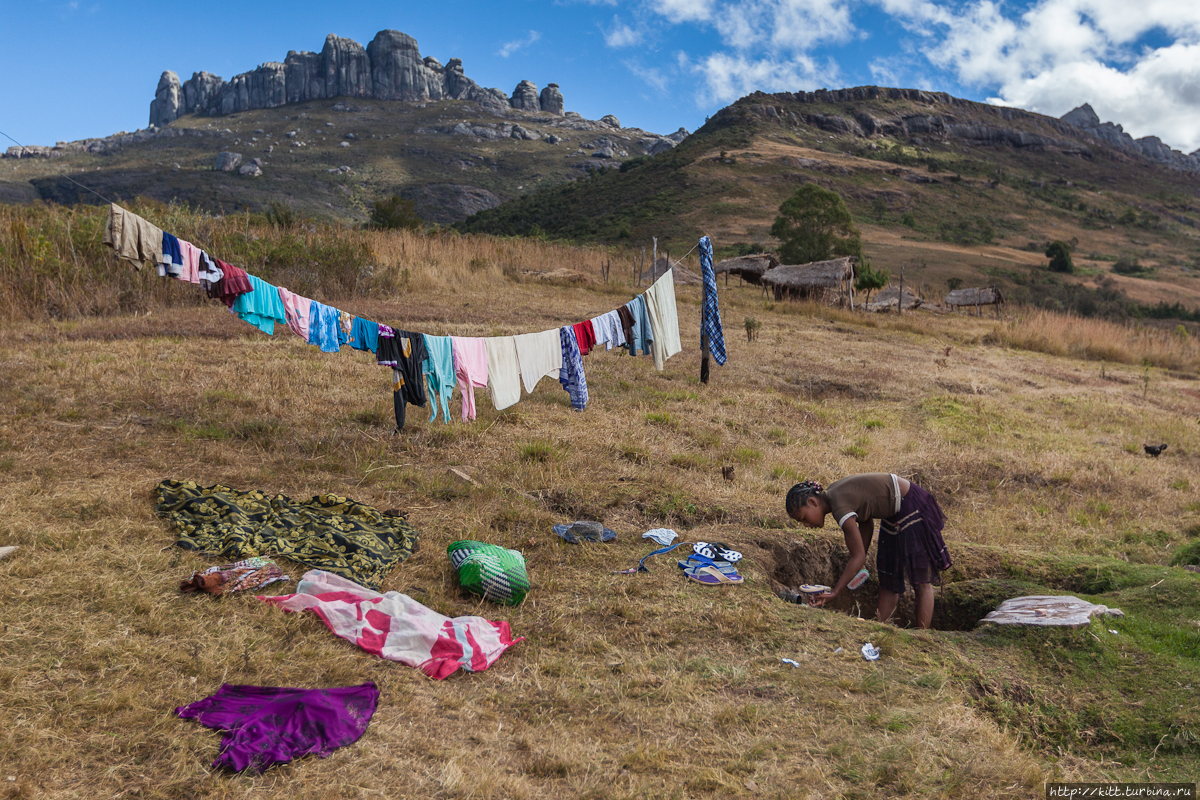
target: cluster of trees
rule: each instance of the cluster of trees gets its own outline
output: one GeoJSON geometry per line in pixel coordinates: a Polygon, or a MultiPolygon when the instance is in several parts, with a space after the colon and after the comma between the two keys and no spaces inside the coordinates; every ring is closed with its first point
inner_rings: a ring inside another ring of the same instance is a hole
{"type": "Polygon", "coordinates": [[[845,256],[858,257],[858,265],[854,287],[856,291],[866,292],[868,303],[871,292],[886,287],[890,278],[890,271],[873,268],[863,256],[861,235],[841,196],[814,183],[807,183],[801,187],[780,206],[779,214],[769,233],[782,241],[778,256],[784,263],[803,264],[845,256]]]}

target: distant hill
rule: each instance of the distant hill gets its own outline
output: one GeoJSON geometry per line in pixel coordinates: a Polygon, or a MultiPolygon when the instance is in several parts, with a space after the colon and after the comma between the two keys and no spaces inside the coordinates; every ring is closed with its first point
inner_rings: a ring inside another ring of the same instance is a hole
{"type": "Polygon", "coordinates": [[[571,111],[561,114],[485,105],[467,99],[417,102],[332,98],[211,117],[188,114],[163,127],[47,147],[9,149],[0,172],[0,202],[102,202],[87,189],[116,200],[142,196],[183,203],[210,211],[262,210],[274,201],[291,205],[299,215],[359,222],[366,218],[371,200],[397,192],[413,201],[426,222],[451,223],[545,185],[557,185],[616,160],[669,150],[687,135],[685,130],[668,137],[622,126],[614,116],[592,122],[571,111]]]}
{"type": "Polygon", "coordinates": [[[362,221],[373,199],[397,193],[413,201],[425,222],[451,223],[542,186],[559,184],[612,161],[669,150],[688,133],[682,129],[669,137],[622,126],[614,115],[593,122],[565,109],[563,95],[555,82],[540,91],[532,81],[521,80],[512,93],[481,87],[464,74],[462,59],[452,57],[445,66],[431,56],[422,57],[414,38],[395,30],[380,31],[367,46],[330,33],[321,52],[290,51],[283,62],[270,62],[226,80],[209,72],[198,72],[182,83],[173,71],[163,71],[150,110],[150,125],[145,130],[47,147],[9,147],[0,179],[0,202],[101,202],[98,195],[120,200],[140,196],[180,202],[210,211],[259,210],[281,201],[303,216],[362,221]]]}
{"type": "MultiPolygon", "coordinates": [[[[461,231],[519,235],[545,235],[583,241],[648,244],[652,235],[676,253],[687,252],[698,236],[708,233],[725,255],[773,248],[768,231],[782,201],[808,180],[841,193],[863,229],[869,257],[896,277],[903,266],[912,287],[925,283],[935,297],[945,293],[948,280],[957,278],[966,286],[996,284],[1010,297],[1089,312],[1112,311],[1115,316],[1161,302],[1200,306],[1200,174],[1181,168],[1191,157],[1176,153],[1154,159],[1138,141],[1131,146],[1065,120],[916,90],[863,87],[832,92],[751,94],[717,113],[675,149],[653,157],[631,159],[570,184],[549,185],[457,224],[461,231]],[[1043,249],[1054,238],[1074,243],[1078,276],[1045,275],[1043,249]],[[1112,272],[1119,259],[1126,269],[1112,272]]],[[[1093,125],[1095,115],[1072,113],[1093,125]]]]}

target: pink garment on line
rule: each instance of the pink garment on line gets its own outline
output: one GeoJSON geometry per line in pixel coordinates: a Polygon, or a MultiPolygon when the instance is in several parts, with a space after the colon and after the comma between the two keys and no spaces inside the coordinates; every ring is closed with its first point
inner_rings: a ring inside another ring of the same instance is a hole
{"type": "Polygon", "coordinates": [[[356,644],[374,655],[414,667],[435,679],[444,679],[461,668],[471,672],[479,672],[488,668],[511,646],[525,639],[512,637],[508,621],[492,621],[476,616],[449,618],[437,613],[406,595],[394,591],[380,594],[342,577],[320,570],[309,570],[301,579],[295,595],[257,597],[292,612],[311,610],[338,636],[356,644]]]}
{"type": "Polygon", "coordinates": [[[194,284],[199,285],[200,257],[200,249],[186,240],[178,239],[179,246],[183,262],[183,267],[179,276],[179,280],[183,280],[194,284]]]}
{"type": "Polygon", "coordinates": [[[278,287],[280,298],[284,308],[286,320],[289,328],[307,342],[309,338],[311,300],[291,292],[283,287],[278,287]]]}
{"type": "Polygon", "coordinates": [[[486,346],[483,338],[451,337],[452,348],[456,374],[463,401],[462,410],[463,422],[476,419],[476,411],[474,388],[485,388],[488,382],[488,368],[486,346]]]}

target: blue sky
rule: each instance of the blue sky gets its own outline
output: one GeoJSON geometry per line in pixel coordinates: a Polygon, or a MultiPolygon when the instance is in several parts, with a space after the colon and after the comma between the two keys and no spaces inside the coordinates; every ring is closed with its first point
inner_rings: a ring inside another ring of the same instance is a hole
{"type": "Polygon", "coordinates": [[[463,59],[466,74],[482,85],[510,92],[521,79],[560,85],[568,108],[592,119],[614,113],[624,124],[662,133],[699,127],[711,113],[751,91],[809,90],[870,84],[924,88],[1058,116],[1088,101],[1103,120],[1120,123],[1134,136],[1156,135],[1185,153],[1200,148],[1200,4],[1161,0],[1047,0],[1008,3],[983,0],[525,0],[504,3],[460,0],[451,6],[429,3],[232,2],[217,0],[201,3],[29,0],[6,7],[0,41],[0,129],[25,144],[47,144],[145,127],[159,75],[168,68],[184,79],[203,69],[227,79],[267,61],[282,61],[289,49],[319,51],[329,32],[367,44],[380,29],[398,29],[417,39],[422,55],[463,59]]]}

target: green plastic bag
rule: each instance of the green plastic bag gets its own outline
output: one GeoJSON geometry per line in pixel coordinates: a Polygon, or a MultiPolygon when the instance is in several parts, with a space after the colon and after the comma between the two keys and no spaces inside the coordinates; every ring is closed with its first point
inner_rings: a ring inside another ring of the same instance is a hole
{"type": "Polygon", "coordinates": [[[519,605],[529,592],[530,585],[523,556],[520,552],[477,541],[464,540],[454,542],[448,546],[447,553],[457,573],[460,584],[464,589],[497,603],[508,605],[519,605]]]}

